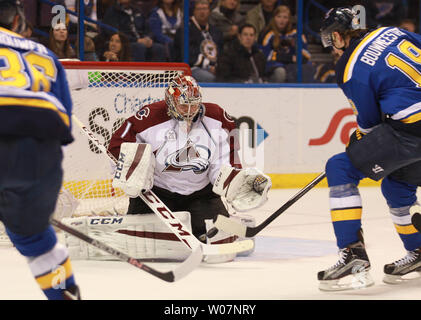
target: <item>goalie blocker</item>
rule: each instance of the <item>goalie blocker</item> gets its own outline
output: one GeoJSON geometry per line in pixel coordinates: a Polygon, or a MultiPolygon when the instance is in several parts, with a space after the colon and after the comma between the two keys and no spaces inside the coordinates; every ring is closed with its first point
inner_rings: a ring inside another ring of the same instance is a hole
{"type": "Polygon", "coordinates": [[[155,166],[155,158],[152,152],[151,145],[142,143],[126,143],[121,144],[120,153],[112,184],[114,188],[121,188],[129,197],[134,198],[139,196],[141,192],[150,190],[153,186],[153,181],[155,166]]]}

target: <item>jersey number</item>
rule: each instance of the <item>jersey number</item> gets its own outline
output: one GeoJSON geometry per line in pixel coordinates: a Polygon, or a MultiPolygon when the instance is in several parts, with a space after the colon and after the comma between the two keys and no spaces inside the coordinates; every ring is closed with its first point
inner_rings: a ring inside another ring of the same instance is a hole
{"type": "Polygon", "coordinates": [[[42,55],[34,52],[30,52],[20,55],[19,52],[9,48],[0,48],[0,86],[10,86],[25,89],[30,88],[31,91],[50,91],[51,87],[51,81],[55,81],[57,74],[57,70],[54,62],[51,57],[42,55]],[[29,71],[25,71],[25,65],[24,60],[28,67],[29,71]]]}
{"type": "MultiPolygon", "coordinates": [[[[386,57],[386,61],[389,67],[393,69],[398,69],[403,73],[417,85],[417,87],[421,87],[421,73],[410,63],[392,53],[391,53],[386,57]]],[[[417,64],[421,64],[421,49],[417,47],[407,40],[403,40],[398,46],[399,51],[412,61],[417,64]]]]}

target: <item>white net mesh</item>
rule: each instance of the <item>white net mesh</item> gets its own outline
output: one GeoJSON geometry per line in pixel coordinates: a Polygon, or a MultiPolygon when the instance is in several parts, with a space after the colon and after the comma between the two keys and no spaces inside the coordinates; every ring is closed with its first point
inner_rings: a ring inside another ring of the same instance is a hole
{"type": "MultiPolygon", "coordinates": [[[[155,101],[164,100],[164,89],[175,76],[189,70],[181,67],[175,70],[172,64],[171,70],[166,69],[166,64],[160,64],[160,70],[139,64],[138,68],[132,65],[130,70],[119,69],[115,66],[110,70],[108,65],[102,66],[98,64],[89,69],[84,68],[74,69],[74,62],[70,68],[64,63],[70,86],[73,103],[73,113],[86,127],[92,131],[101,143],[107,146],[113,132],[118,129],[124,120],[135,113],[143,106],[155,101]]],[[[128,206],[128,199],[121,190],[114,190],[111,185],[113,172],[111,163],[86,136],[77,124],[73,123],[73,134],[76,141],[64,148],[64,185],[55,211],[70,212],[74,215],[125,214],[128,206]]]]}

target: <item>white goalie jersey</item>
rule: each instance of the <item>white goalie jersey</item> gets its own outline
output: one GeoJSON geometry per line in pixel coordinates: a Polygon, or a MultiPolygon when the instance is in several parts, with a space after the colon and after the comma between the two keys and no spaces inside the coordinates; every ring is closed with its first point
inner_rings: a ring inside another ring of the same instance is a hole
{"type": "Polygon", "coordinates": [[[167,107],[165,101],[160,101],[144,107],[133,116],[127,119],[113,135],[108,150],[118,159],[121,143],[126,142],[133,142],[150,144],[156,159],[156,165],[154,175],[154,185],[179,194],[188,195],[205,187],[210,183],[214,183],[221,166],[228,165],[235,167],[241,167],[237,152],[239,148],[236,136],[235,122],[222,108],[215,104],[209,103],[203,103],[202,108],[189,133],[183,127],[183,122],[172,119],[167,113],[167,107]]]}

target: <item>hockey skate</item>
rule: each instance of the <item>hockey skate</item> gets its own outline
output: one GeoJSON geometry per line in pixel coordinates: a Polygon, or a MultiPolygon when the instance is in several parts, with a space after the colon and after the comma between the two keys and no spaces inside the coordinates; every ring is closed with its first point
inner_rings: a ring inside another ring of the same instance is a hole
{"type": "Polygon", "coordinates": [[[81,300],[80,290],[78,286],[76,285],[74,285],[63,291],[63,299],[66,300],[81,300]]]}
{"type": "Polygon", "coordinates": [[[350,245],[347,247],[339,251],[339,259],[337,263],[328,269],[318,273],[318,279],[320,282],[319,289],[323,291],[339,291],[364,288],[368,287],[374,284],[374,282],[369,273],[370,267],[370,263],[364,247],[363,243],[359,241],[350,245]]]}
{"type": "Polygon", "coordinates": [[[385,275],[382,281],[388,284],[398,284],[413,280],[421,279],[421,247],[412,251],[408,251],[407,255],[403,258],[392,263],[384,265],[384,271],[385,275]],[[416,271],[418,273],[418,277],[413,277],[415,274],[416,271]]]}

